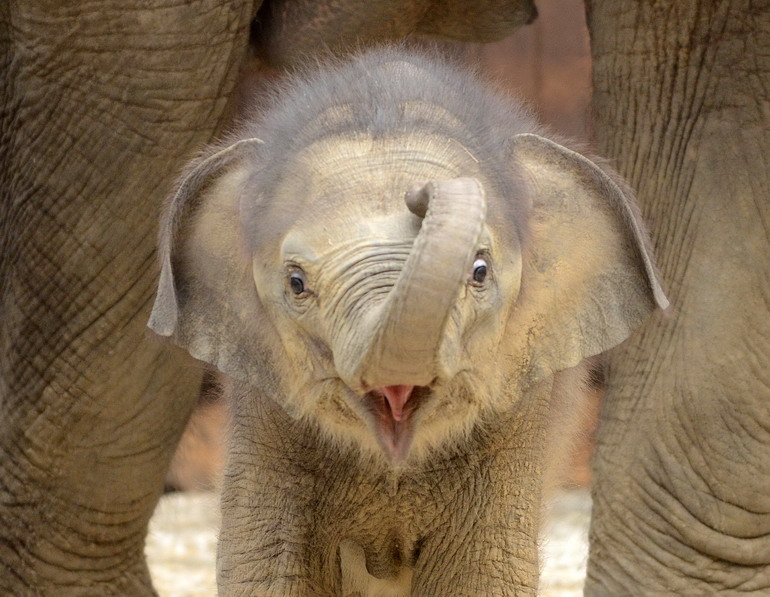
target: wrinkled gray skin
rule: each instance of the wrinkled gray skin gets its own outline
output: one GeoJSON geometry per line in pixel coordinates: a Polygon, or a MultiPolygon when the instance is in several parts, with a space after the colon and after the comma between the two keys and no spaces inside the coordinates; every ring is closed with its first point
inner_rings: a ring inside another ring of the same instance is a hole
{"type": "Polygon", "coordinates": [[[770,93],[770,2],[640,2],[636,1],[588,2],[594,61],[594,112],[601,151],[616,158],[616,165],[637,190],[645,219],[651,226],[656,253],[673,306],[669,315],[658,316],[612,357],[596,460],[590,559],[586,595],[665,594],[695,595],[749,592],[770,595],[770,195],[770,93]]]}
{"type": "Polygon", "coordinates": [[[667,304],[656,279],[641,226],[627,193],[593,161],[541,136],[542,131],[520,108],[488,91],[466,73],[406,52],[379,50],[310,75],[286,88],[264,117],[205,154],[192,166],[170,204],[161,230],[161,278],[150,326],[227,374],[233,411],[232,436],[224,486],[218,568],[221,595],[344,596],[535,595],[538,575],[537,541],[544,486],[580,405],[572,393],[582,381],[580,363],[623,342],[657,305],[667,304]]]}
{"type": "MultiPolygon", "coordinates": [[[[148,338],[144,328],[156,282],[154,250],[159,203],[188,154],[210,140],[222,126],[259,1],[154,2],[152,7],[102,1],[88,4],[29,0],[0,3],[0,293],[0,594],[146,595],[152,592],[142,553],[143,536],[176,440],[195,398],[197,367],[148,338]]],[[[667,318],[656,318],[614,359],[594,475],[596,486],[587,594],[700,594],[735,588],[768,590],[770,553],[767,543],[770,382],[767,378],[770,275],[767,268],[768,174],[768,3],[727,0],[712,2],[593,0],[588,3],[594,60],[595,130],[601,150],[636,187],[674,306],[667,318]]],[[[419,32],[450,39],[495,40],[532,18],[531,3],[517,0],[437,1],[282,0],[264,5],[253,42],[265,66],[292,65],[340,40],[359,44],[419,32]]]]}

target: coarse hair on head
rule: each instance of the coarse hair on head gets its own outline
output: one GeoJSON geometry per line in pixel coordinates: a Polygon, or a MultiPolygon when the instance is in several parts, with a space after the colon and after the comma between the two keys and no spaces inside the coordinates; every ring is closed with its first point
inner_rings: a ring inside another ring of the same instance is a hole
{"type": "Polygon", "coordinates": [[[273,89],[270,98],[261,110],[252,110],[237,134],[243,137],[260,137],[270,149],[269,154],[278,162],[321,138],[348,132],[366,131],[376,137],[405,132],[432,131],[450,134],[468,148],[480,153],[479,159],[501,154],[512,136],[519,133],[534,132],[541,128],[522,104],[493,90],[482,81],[478,68],[464,64],[441,53],[438,49],[417,51],[399,46],[385,46],[364,52],[347,59],[333,58],[320,59],[298,71],[273,89]],[[338,120],[331,129],[320,130],[312,125],[328,111],[345,107],[345,117],[338,120]],[[417,115],[404,110],[404,104],[419,103],[435,108],[433,115],[420,111],[417,115]]]}
{"type": "MultiPolygon", "coordinates": [[[[325,58],[301,69],[273,90],[269,100],[253,110],[226,142],[231,143],[243,138],[257,137],[263,141],[260,159],[254,165],[249,184],[250,195],[270,197],[269,202],[276,201],[273,192],[286,172],[286,165],[302,150],[325,138],[365,133],[374,139],[402,135],[439,135],[453,140],[464,148],[483,168],[496,193],[508,198],[505,207],[516,221],[526,222],[526,205],[513,197],[522,194],[522,185],[511,159],[509,141],[519,133],[543,131],[526,106],[495,90],[482,80],[478,69],[449,58],[436,49],[417,51],[400,46],[385,46],[360,53],[350,58],[325,58]]],[[[283,209],[273,204],[271,208],[283,209]]]]}

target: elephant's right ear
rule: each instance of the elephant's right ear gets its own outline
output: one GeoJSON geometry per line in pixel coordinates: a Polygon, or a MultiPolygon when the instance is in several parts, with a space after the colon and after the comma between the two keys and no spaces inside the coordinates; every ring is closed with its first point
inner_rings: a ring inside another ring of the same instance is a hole
{"type": "Polygon", "coordinates": [[[247,379],[253,367],[252,356],[244,353],[252,343],[258,305],[252,274],[251,262],[241,241],[239,199],[246,179],[252,169],[257,148],[263,142],[255,137],[236,142],[200,160],[184,178],[169,202],[161,222],[159,249],[161,270],[158,288],[148,326],[159,335],[169,337],[195,357],[241,379],[247,379]]]}
{"type": "Polygon", "coordinates": [[[609,350],[625,340],[655,308],[665,309],[668,304],[655,269],[645,231],[635,210],[630,192],[594,161],[553,141],[534,134],[519,134],[512,141],[513,156],[528,184],[532,201],[521,297],[511,319],[509,340],[525,360],[532,379],[536,380],[576,365],[585,359],[609,350]]]}

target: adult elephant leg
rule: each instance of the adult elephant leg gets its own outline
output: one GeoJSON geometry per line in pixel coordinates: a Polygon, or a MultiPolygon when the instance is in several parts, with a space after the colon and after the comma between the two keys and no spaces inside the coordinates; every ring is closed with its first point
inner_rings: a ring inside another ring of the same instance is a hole
{"type": "Polygon", "coordinates": [[[88,4],[50,0],[28,0],[0,5],[1,126],[0,183],[0,400],[0,593],[6,595],[55,594],[133,595],[153,592],[142,554],[146,525],[161,491],[165,469],[195,398],[200,370],[156,341],[145,327],[156,278],[155,253],[158,213],[172,178],[190,152],[210,140],[223,115],[248,41],[249,23],[257,7],[241,0],[164,1],[132,4],[104,1],[88,4]]]}
{"type": "Polygon", "coordinates": [[[588,14],[593,47],[596,127],[602,152],[617,159],[618,168],[638,190],[640,202],[652,233],[674,309],[659,317],[613,355],[595,462],[594,511],[586,595],[709,594],[718,590],[770,592],[770,258],[770,135],[770,35],[770,3],[733,0],[707,2],[590,0],[588,14]]]}

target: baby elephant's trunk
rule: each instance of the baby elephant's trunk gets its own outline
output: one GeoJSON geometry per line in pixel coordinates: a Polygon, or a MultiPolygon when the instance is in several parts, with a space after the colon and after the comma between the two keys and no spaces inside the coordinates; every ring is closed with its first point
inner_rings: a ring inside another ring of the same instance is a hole
{"type": "Polygon", "coordinates": [[[361,335],[362,341],[349,361],[350,369],[339,373],[353,388],[362,391],[389,386],[426,386],[443,373],[438,357],[447,321],[460,292],[468,277],[476,253],[486,214],[485,192],[478,180],[471,178],[458,179],[433,181],[407,192],[406,201],[410,211],[424,219],[409,256],[397,281],[368,333],[361,335]]]}

